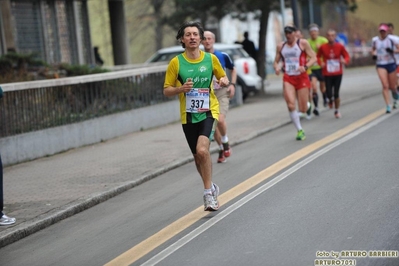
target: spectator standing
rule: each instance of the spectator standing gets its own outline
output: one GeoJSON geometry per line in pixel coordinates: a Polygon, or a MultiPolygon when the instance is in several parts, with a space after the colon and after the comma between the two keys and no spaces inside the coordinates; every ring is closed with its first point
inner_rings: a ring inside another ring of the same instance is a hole
{"type": "Polygon", "coordinates": [[[105,63],[104,62],[99,52],[99,47],[95,46],[97,47],[94,47],[94,53],[96,65],[101,66],[105,63]]]}
{"type": "Polygon", "coordinates": [[[249,40],[249,36],[248,32],[244,32],[244,39],[242,43],[241,44],[243,45],[243,49],[257,62],[257,51],[256,49],[253,41],[249,40]]]}

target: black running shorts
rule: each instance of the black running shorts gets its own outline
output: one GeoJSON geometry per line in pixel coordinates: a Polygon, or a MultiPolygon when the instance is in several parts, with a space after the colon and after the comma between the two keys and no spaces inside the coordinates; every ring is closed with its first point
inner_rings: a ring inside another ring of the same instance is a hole
{"type": "Polygon", "coordinates": [[[324,80],[324,76],[322,74],[322,70],[320,69],[315,69],[317,70],[312,70],[311,74],[309,74],[310,79],[311,78],[313,77],[318,78],[316,79],[320,82],[323,82],[324,80]]]}
{"type": "Polygon", "coordinates": [[[206,119],[200,122],[196,123],[192,123],[184,124],[182,125],[184,133],[192,154],[196,154],[196,148],[198,139],[200,135],[203,135],[207,137],[211,140],[213,139],[213,138],[217,123],[217,122],[218,121],[211,117],[207,117],[206,119]]]}

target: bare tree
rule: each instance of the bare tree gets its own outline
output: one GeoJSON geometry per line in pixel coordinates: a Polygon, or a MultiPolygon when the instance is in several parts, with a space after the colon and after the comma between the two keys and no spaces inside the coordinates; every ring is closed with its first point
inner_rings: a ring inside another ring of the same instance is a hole
{"type": "Polygon", "coordinates": [[[212,18],[216,19],[218,21],[226,15],[234,10],[234,5],[231,4],[236,0],[203,0],[199,1],[185,0],[174,0],[175,10],[172,14],[167,17],[165,22],[174,28],[178,28],[184,21],[189,20],[195,20],[201,22],[205,26],[208,21],[212,18]]]}
{"type": "Polygon", "coordinates": [[[158,50],[162,48],[163,36],[163,30],[164,18],[161,16],[162,12],[162,7],[165,1],[163,0],[151,0],[151,4],[154,10],[154,14],[153,15],[155,19],[155,34],[156,50],[158,50]]]}
{"type": "MultiPolygon", "coordinates": [[[[195,1],[189,0],[175,0],[175,5],[176,9],[174,13],[169,16],[165,21],[172,26],[176,27],[184,21],[188,19],[195,19],[200,21],[204,24],[208,21],[209,17],[215,17],[219,20],[224,16],[234,11],[237,11],[242,13],[253,12],[260,12],[259,19],[260,26],[259,29],[259,46],[257,58],[257,63],[258,73],[264,80],[266,77],[265,65],[266,59],[266,46],[267,26],[270,11],[280,9],[280,0],[210,0],[195,1]]],[[[345,4],[349,11],[354,11],[357,7],[356,0],[319,0],[323,2],[333,2],[345,4]]],[[[291,0],[285,0],[285,6],[290,6],[291,0]]]]}

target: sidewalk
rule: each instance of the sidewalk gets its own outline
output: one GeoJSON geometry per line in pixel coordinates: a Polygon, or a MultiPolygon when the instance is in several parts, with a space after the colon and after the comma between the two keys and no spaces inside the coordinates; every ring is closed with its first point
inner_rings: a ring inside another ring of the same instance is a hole
{"type": "MultiPolygon", "coordinates": [[[[181,124],[177,122],[169,125],[131,134],[101,143],[80,148],[56,155],[4,168],[4,186],[5,214],[17,218],[17,222],[14,226],[0,227],[0,247],[7,245],[108,199],[163,173],[193,160],[181,128],[181,124]]],[[[282,96],[282,77],[270,76],[267,81],[266,96],[255,96],[249,97],[244,105],[231,109],[227,116],[229,140],[232,146],[247,141],[274,129],[290,123],[289,117],[285,103],[282,96]]],[[[381,91],[378,78],[375,73],[375,68],[362,68],[362,76],[373,73],[376,83],[368,84],[369,88],[358,85],[346,90],[345,85],[345,75],[341,96],[343,105],[373,95],[379,95],[381,91]]],[[[211,153],[217,152],[216,143],[211,143],[211,153]]],[[[216,159],[213,153],[212,157],[214,163],[216,159]]],[[[353,70],[354,74],[359,74],[357,70],[353,70]]],[[[293,138],[295,132],[293,127],[293,138]]]]}

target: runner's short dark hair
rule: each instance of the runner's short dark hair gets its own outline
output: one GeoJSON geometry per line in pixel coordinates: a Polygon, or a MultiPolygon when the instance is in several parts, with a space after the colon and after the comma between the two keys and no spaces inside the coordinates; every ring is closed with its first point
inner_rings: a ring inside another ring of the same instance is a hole
{"type": "Polygon", "coordinates": [[[197,27],[199,31],[201,41],[202,40],[204,40],[204,29],[199,21],[185,21],[180,27],[178,31],[176,36],[176,40],[180,41],[180,43],[181,43],[183,48],[185,48],[185,44],[181,42],[181,39],[184,35],[184,32],[185,28],[190,27],[197,27]]]}

